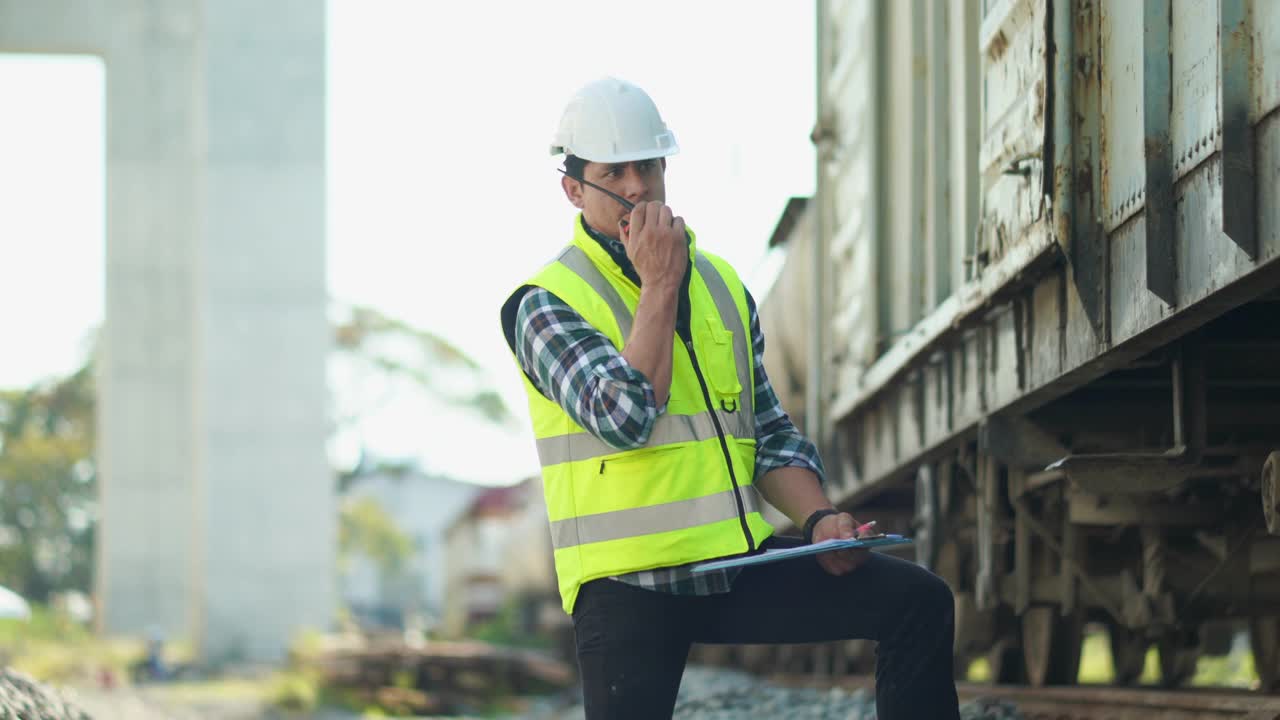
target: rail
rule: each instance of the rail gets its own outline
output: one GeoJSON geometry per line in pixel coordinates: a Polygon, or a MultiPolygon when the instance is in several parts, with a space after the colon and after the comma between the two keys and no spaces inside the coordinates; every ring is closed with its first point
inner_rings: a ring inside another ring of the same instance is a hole
{"type": "MultiPolygon", "coordinates": [[[[1246,720],[1280,720],[1280,695],[1269,695],[1218,688],[1170,690],[1095,686],[1051,687],[1041,688],[971,683],[956,683],[961,702],[989,699],[1013,703],[1024,720],[1212,720],[1227,718],[1246,720]]],[[[784,686],[823,689],[838,687],[846,689],[874,688],[874,678],[862,675],[817,677],[813,675],[777,674],[768,676],[769,681],[784,686]]]]}

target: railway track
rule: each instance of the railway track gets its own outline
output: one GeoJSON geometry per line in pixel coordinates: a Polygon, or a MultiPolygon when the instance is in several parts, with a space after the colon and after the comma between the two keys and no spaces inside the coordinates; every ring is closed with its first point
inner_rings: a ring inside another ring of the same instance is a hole
{"type": "MultiPolygon", "coordinates": [[[[962,702],[990,699],[1014,703],[1024,720],[1204,720],[1228,718],[1243,720],[1280,720],[1280,695],[1268,695],[1223,689],[1162,690],[1089,686],[1039,688],[968,683],[957,683],[957,689],[962,702]]],[[[780,674],[768,676],[769,681],[783,686],[822,689],[837,687],[846,689],[873,688],[874,680],[871,676],[819,677],[804,675],[780,674]]]]}

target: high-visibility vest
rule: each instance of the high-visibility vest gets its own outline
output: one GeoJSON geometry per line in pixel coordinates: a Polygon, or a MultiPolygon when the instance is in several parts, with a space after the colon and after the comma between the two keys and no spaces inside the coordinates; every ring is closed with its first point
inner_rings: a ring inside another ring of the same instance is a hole
{"type": "MultiPolygon", "coordinates": [[[[774,530],[761,514],[762,501],[753,485],[755,462],[754,372],[746,294],[740,279],[727,263],[690,245],[693,270],[689,285],[691,346],[675,338],[670,398],[665,412],[657,417],[645,447],[619,451],[589,433],[524,377],[541,467],[558,582],[565,611],[571,613],[581,584],[594,579],[743,553],[756,549],[774,530]]],[[[510,344],[515,340],[514,316],[520,298],[529,286],[545,287],[623,350],[632,326],[640,291],[599,244],[586,233],[579,218],[571,244],[511,296],[503,309],[504,332],[510,344]]]]}

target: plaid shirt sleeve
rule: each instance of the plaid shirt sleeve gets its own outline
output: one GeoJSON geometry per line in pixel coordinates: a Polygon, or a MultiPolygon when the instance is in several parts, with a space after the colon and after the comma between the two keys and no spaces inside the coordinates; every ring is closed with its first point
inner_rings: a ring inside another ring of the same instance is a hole
{"type": "Polygon", "coordinates": [[[816,474],[820,483],[825,483],[825,471],[816,446],[797,429],[781,405],[769,381],[764,365],[765,342],[756,305],[749,292],[747,297],[754,358],[754,368],[756,428],[757,446],[755,480],[774,469],[791,466],[808,468],[816,474]]]}
{"type": "Polygon", "coordinates": [[[520,366],[541,392],[564,409],[577,424],[607,444],[620,450],[635,449],[646,444],[658,413],[652,384],[641,372],[632,367],[608,338],[584,320],[578,313],[548,290],[535,287],[526,292],[518,307],[516,319],[517,337],[516,355],[520,366]]]}

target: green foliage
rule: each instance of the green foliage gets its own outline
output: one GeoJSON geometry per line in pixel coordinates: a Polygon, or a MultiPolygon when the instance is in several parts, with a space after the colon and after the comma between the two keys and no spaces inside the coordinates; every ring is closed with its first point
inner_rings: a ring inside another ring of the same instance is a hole
{"type": "Polygon", "coordinates": [[[1196,672],[1189,683],[1193,686],[1224,686],[1257,689],[1261,683],[1256,670],[1254,655],[1250,652],[1234,652],[1220,657],[1210,657],[1204,656],[1197,658],[1196,672]]]}
{"type": "Polygon", "coordinates": [[[105,669],[119,677],[126,676],[129,665],[144,656],[143,642],[123,639],[105,639],[95,636],[87,627],[44,605],[32,604],[32,618],[28,621],[12,619],[0,620],[0,656],[4,656],[5,663],[44,682],[64,683],[85,679],[105,669]]]}
{"type": "MultiPolygon", "coordinates": [[[[1207,686],[1256,687],[1258,682],[1251,652],[1234,651],[1230,654],[1219,657],[1202,656],[1197,658],[1195,675],[1189,681],[1190,686],[1207,686]]],[[[1107,684],[1114,681],[1115,673],[1106,632],[1094,632],[1087,635],[1083,646],[1079,682],[1087,684],[1107,684]]],[[[1159,652],[1155,646],[1149,648],[1144,658],[1143,671],[1138,680],[1140,685],[1158,685],[1161,680],[1159,652]]]]}
{"type": "Polygon", "coordinates": [[[40,604],[32,604],[32,616],[29,620],[9,619],[0,619],[0,647],[13,647],[22,642],[55,642],[77,644],[89,641],[93,636],[89,629],[66,615],[40,604]]]}
{"type": "Polygon", "coordinates": [[[413,546],[410,537],[399,529],[393,520],[374,498],[356,498],[343,503],[340,509],[338,562],[341,569],[345,570],[349,565],[351,557],[358,553],[375,561],[384,573],[393,574],[402,570],[413,555],[413,546]]]}
{"type": "Polygon", "coordinates": [[[1115,674],[1107,633],[1103,632],[1087,632],[1082,646],[1080,666],[1077,677],[1080,683],[1107,684],[1114,682],[1115,674]]]}
{"type": "Polygon", "coordinates": [[[533,649],[550,649],[553,645],[551,638],[526,632],[521,626],[519,619],[522,600],[519,596],[506,600],[496,616],[485,622],[478,624],[468,633],[471,638],[496,645],[511,647],[533,649]]]}
{"type": "Polygon", "coordinates": [[[96,511],[95,422],[93,378],[88,365],[69,377],[27,389],[0,391],[0,582],[32,601],[45,602],[53,592],[71,590],[90,591],[94,536],[93,521],[96,511]]]}
{"type": "MultiPolygon", "coordinates": [[[[0,583],[34,602],[46,602],[53,593],[72,590],[90,593],[97,506],[95,390],[91,362],[72,375],[24,389],[0,390],[0,583]]],[[[368,308],[354,307],[334,327],[338,355],[361,367],[364,377],[407,378],[454,405],[471,409],[493,422],[504,422],[512,418],[500,396],[487,386],[477,363],[459,348],[429,331],[418,329],[368,308]]],[[[343,528],[348,545],[369,553],[377,562],[395,565],[408,557],[408,543],[382,515],[366,507],[344,508],[343,528]]]]}
{"type": "Polygon", "coordinates": [[[271,680],[268,698],[272,705],[285,710],[300,712],[312,712],[318,707],[320,699],[320,682],[313,673],[296,670],[290,670],[275,674],[271,680]]]}
{"type": "Polygon", "coordinates": [[[227,702],[266,703],[276,698],[272,693],[276,690],[284,673],[277,673],[261,677],[212,677],[195,680],[172,681],[154,684],[148,688],[148,693],[154,695],[166,705],[175,706],[187,706],[196,705],[213,706],[227,702]]]}
{"type": "Polygon", "coordinates": [[[980,656],[970,661],[965,673],[965,678],[967,682],[982,683],[991,681],[991,671],[989,662],[986,657],[980,656]]]}
{"type": "Polygon", "coordinates": [[[460,348],[436,334],[386,316],[374,309],[361,306],[345,308],[344,318],[335,324],[335,344],[338,356],[384,379],[404,378],[453,406],[471,410],[492,423],[504,423],[512,420],[513,416],[500,396],[485,384],[481,366],[460,348]]]}

